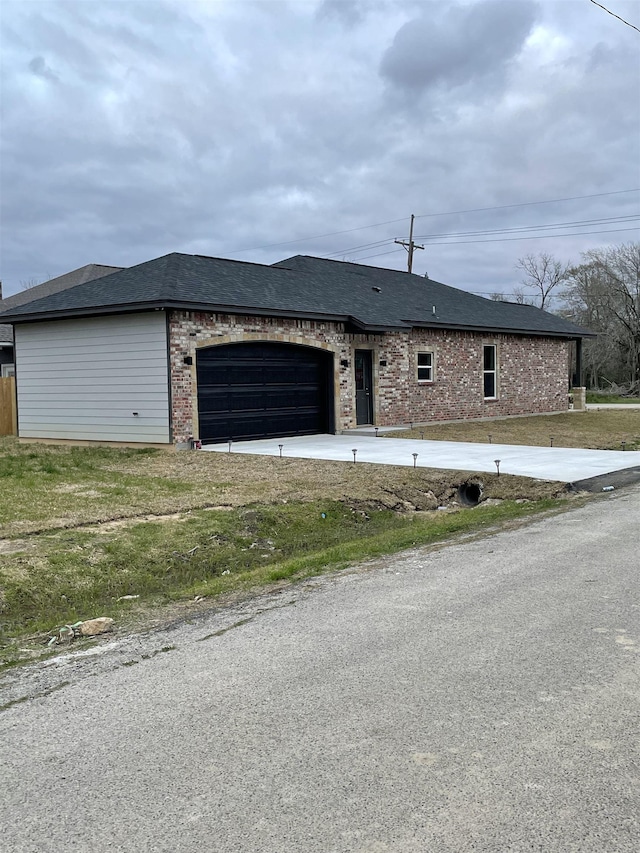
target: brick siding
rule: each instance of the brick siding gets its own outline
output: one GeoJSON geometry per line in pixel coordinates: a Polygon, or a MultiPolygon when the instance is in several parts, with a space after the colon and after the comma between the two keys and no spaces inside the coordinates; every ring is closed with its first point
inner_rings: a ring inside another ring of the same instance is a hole
{"type": "Polygon", "coordinates": [[[568,364],[568,343],[560,339],[502,334],[495,335],[441,330],[417,330],[379,334],[350,334],[341,323],[176,311],[170,314],[170,365],[172,408],[172,430],[174,443],[181,444],[198,437],[196,370],[197,350],[202,347],[244,341],[271,340],[319,347],[334,354],[335,423],[337,432],[355,427],[354,349],[371,349],[373,354],[374,422],[381,426],[405,423],[539,413],[562,411],[567,408],[568,364]],[[497,400],[483,400],[483,344],[494,344],[497,348],[497,400]],[[434,352],[434,380],[430,383],[417,382],[417,352],[434,352]],[[186,356],[191,356],[193,365],[184,364],[186,356]]]}

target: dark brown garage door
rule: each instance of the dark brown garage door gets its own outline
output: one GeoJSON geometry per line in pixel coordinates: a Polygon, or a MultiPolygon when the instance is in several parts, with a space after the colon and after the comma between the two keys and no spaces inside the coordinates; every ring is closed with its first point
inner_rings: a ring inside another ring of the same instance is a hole
{"type": "Polygon", "coordinates": [[[216,346],[199,350],[197,354],[198,403],[200,440],[210,442],[333,432],[333,398],[332,389],[333,355],[310,347],[276,343],[260,342],[216,346]]]}

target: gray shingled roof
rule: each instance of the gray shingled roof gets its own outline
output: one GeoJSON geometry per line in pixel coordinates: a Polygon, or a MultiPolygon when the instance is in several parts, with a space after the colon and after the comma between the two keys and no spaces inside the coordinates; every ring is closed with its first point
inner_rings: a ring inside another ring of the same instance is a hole
{"type": "MultiPolygon", "coordinates": [[[[51,279],[43,283],[19,292],[0,301],[0,313],[75,286],[93,280],[100,278],[122,269],[123,268],[96,264],[89,264],[70,272],[51,279]]],[[[8,325],[0,325],[0,343],[13,342],[13,327],[8,325]]]]}
{"type": "Polygon", "coordinates": [[[398,271],[305,256],[293,256],[277,265],[320,275],[342,289],[358,291],[362,318],[374,325],[385,312],[401,316],[402,324],[417,327],[485,329],[535,332],[565,336],[593,336],[590,332],[564,319],[529,305],[495,301],[460,290],[430,279],[398,271]]]}
{"type": "Polygon", "coordinates": [[[271,266],[222,259],[173,253],[111,274],[107,280],[94,280],[51,295],[0,315],[0,319],[24,322],[31,320],[161,308],[247,313],[340,320],[364,330],[406,329],[415,326],[506,331],[573,337],[588,335],[587,330],[533,307],[493,301],[408,273],[299,255],[271,266]]]}

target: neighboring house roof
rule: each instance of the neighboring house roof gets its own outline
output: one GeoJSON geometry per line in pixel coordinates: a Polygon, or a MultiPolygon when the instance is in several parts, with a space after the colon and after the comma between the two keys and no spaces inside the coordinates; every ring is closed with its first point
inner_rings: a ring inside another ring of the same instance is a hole
{"type": "MultiPolygon", "coordinates": [[[[0,313],[8,310],[76,286],[85,282],[97,279],[121,270],[123,268],[96,264],[89,264],[80,268],[19,292],[0,301],[0,313]]],[[[8,325],[0,325],[0,343],[13,343],[13,327],[8,325]]]]}
{"type": "Polygon", "coordinates": [[[505,331],[571,337],[589,336],[589,332],[567,321],[533,307],[492,301],[419,276],[397,271],[298,255],[270,266],[210,257],[173,253],[111,274],[107,283],[99,280],[90,281],[12,309],[0,317],[13,322],[168,308],[232,313],[236,312],[343,321],[365,331],[407,329],[413,326],[505,331]]]}

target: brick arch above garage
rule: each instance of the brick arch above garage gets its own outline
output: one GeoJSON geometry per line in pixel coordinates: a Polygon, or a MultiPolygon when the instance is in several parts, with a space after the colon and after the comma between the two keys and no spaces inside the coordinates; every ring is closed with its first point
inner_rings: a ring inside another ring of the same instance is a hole
{"type": "Polygon", "coordinates": [[[241,331],[233,333],[223,334],[218,333],[207,337],[196,338],[194,345],[196,350],[217,346],[246,342],[266,342],[285,343],[312,348],[317,348],[339,355],[342,350],[340,346],[298,334],[290,334],[275,332],[248,332],[241,331]]]}

